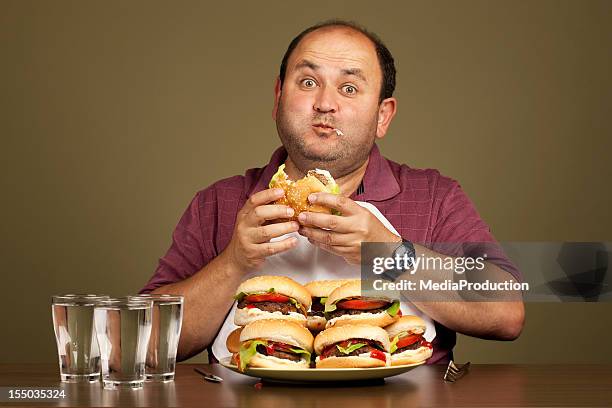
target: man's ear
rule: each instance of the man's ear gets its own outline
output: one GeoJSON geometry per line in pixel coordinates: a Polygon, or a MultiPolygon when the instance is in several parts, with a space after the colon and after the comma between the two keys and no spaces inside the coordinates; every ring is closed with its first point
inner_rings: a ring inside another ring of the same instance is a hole
{"type": "Polygon", "coordinates": [[[281,84],[280,77],[277,77],[275,82],[274,91],[274,103],[273,107],[272,116],[273,120],[276,120],[281,93],[281,84]]]}
{"type": "Polygon", "coordinates": [[[383,100],[379,106],[378,115],[376,137],[382,139],[385,135],[392,120],[396,113],[397,107],[397,100],[391,97],[383,100]]]}

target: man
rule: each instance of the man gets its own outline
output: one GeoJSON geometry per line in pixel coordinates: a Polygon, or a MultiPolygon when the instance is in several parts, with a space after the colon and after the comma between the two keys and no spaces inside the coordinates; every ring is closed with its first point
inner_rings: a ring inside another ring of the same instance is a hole
{"type": "MultiPolygon", "coordinates": [[[[143,292],[184,294],[185,298],[184,324],[179,349],[179,359],[185,359],[218,342],[220,328],[231,319],[232,296],[239,283],[255,271],[270,273],[278,259],[291,262],[313,248],[338,262],[351,266],[360,264],[360,246],[362,242],[405,242],[413,248],[416,256],[438,256],[433,250],[417,243],[470,241],[495,242],[489,231],[457,183],[433,170],[418,170],[389,161],[380,155],[375,140],[384,137],[396,112],[397,100],[392,97],[395,85],[395,69],[392,55],[376,36],[351,23],[335,21],[311,27],[293,39],[284,57],[276,84],[273,115],[283,147],[276,151],[266,167],[248,170],[245,175],[222,180],[198,193],[176,227],[171,247],[143,292]],[[300,179],[309,169],[320,168],[330,171],[342,189],[339,196],[323,193],[312,195],[309,200],[339,210],[342,215],[301,213],[298,222],[269,223],[293,214],[289,207],[271,204],[282,196],[282,190],[267,189],[268,182],[282,162],[290,179],[300,179]],[[341,129],[343,136],[332,130],[341,129]]],[[[522,301],[510,302],[414,302],[417,310],[435,321],[434,354],[429,363],[448,361],[455,342],[455,331],[484,338],[509,339],[517,338],[523,328],[524,312],[522,301]]],[[[520,275],[503,254],[488,257],[486,272],[493,277],[520,279],[520,275]]]]}

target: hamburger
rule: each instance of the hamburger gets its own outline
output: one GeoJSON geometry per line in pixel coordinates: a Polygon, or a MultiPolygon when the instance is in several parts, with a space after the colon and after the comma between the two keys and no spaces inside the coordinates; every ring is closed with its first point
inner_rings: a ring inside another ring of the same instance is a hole
{"type": "Polygon", "coordinates": [[[324,315],[325,302],[332,291],[343,284],[348,282],[348,280],[321,280],[319,281],[313,281],[305,285],[305,288],[310,292],[312,299],[312,303],[309,313],[308,311],[307,326],[311,331],[317,332],[321,331],[325,328],[326,322],[324,315]]]}
{"type": "Polygon", "coordinates": [[[399,300],[393,300],[383,297],[363,297],[361,291],[361,280],[351,280],[332,291],[325,303],[324,313],[327,321],[326,327],[338,326],[346,324],[368,324],[381,327],[386,326],[396,321],[401,315],[399,300]]]}
{"type": "Polygon", "coordinates": [[[233,322],[238,326],[244,326],[253,321],[261,319],[281,319],[292,320],[306,326],[307,312],[311,304],[311,295],[302,285],[287,277],[279,276],[258,276],[240,283],[234,298],[238,303],[233,322]]]}
{"type": "Polygon", "coordinates": [[[275,204],[287,205],[294,210],[294,216],[288,219],[297,221],[299,214],[305,211],[333,214],[339,214],[338,212],[330,208],[315,204],[311,204],[308,200],[308,196],[312,193],[323,192],[334,194],[340,194],[340,188],[328,171],[317,169],[308,171],[305,177],[299,180],[295,181],[290,180],[284,170],[286,164],[282,164],[269,183],[269,188],[282,188],[285,192],[284,196],[275,202],[275,204]]]}
{"type": "Polygon", "coordinates": [[[244,327],[240,334],[240,344],[239,351],[233,355],[233,360],[242,372],[248,367],[285,369],[292,369],[309,368],[313,346],[313,336],[305,327],[292,321],[275,319],[269,320],[256,320],[244,327]]]}
{"type": "Polygon", "coordinates": [[[389,365],[390,358],[389,354],[390,346],[389,338],[386,331],[380,327],[368,325],[344,325],[344,326],[328,328],[317,335],[314,342],[314,348],[317,355],[315,360],[316,368],[360,368],[383,367],[389,365]]]}
{"type": "Polygon", "coordinates": [[[396,322],[385,328],[391,340],[390,353],[391,351],[391,365],[402,365],[418,363],[423,361],[431,357],[433,350],[431,343],[425,340],[424,335],[426,328],[425,322],[420,317],[408,315],[402,317],[396,322]]]}

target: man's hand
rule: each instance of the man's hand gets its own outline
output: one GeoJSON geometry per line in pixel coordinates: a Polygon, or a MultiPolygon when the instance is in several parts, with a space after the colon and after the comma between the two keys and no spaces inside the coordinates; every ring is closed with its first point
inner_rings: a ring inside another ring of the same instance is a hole
{"type": "Polygon", "coordinates": [[[302,226],[299,230],[300,234],[308,238],[311,243],[327,251],[343,257],[350,264],[361,264],[361,242],[401,242],[401,238],[390,231],[368,210],[362,207],[349,198],[328,193],[316,193],[309,196],[309,201],[337,210],[342,214],[342,216],[309,212],[304,212],[299,215],[299,221],[302,226]]]}
{"type": "Polygon", "coordinates": [[[273,238],[299,230],[299,225],[296,221],[269,224],[265,225],[267,221],[291,217],[295,213],[289,206],[269,204],[282,197],[285,192],[281,189],[267,189],[252,195],[238,213],[232,239],[224,252],[233,266],[243,273],[259,268],[264,262],[266,257],[289,250],[297,244],[297,239],[293,237],[274,242],[269,242],[273,238]]]}

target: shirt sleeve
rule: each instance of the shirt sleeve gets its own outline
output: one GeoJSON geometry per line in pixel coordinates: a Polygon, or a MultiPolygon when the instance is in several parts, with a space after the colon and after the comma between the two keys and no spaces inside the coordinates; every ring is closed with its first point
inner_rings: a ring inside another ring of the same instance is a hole
{"type": "Polygon", "coordinates": [[[512,275],[518,283],[523,280],[521,273],[506,255],[504,251],[491,233],[489,227],[481,218],[474,205],[457,182],[453,180],[447,193],[442,199],[437,220],[433,228],[432,239],[432,249],[454,256],[485,257],[486,261],[491,262],[512,275]]]}
{"type": "MultiPolygon", "coordinates": [[[[212,189],[207,189],[196,194],[180,219],[172,234],[172,244],[164,256],[160,259],[155,272],[145,287],[141,289],[140,293],[149,293],[157,288],[186,279],[197,272],[216,256],[213,243],[214,222],[200,223],[201,211],[214,212],[215,208],[212,189]]],[[[205,214],[207,220],[215,219],[214,214],[205,214]]]]}

